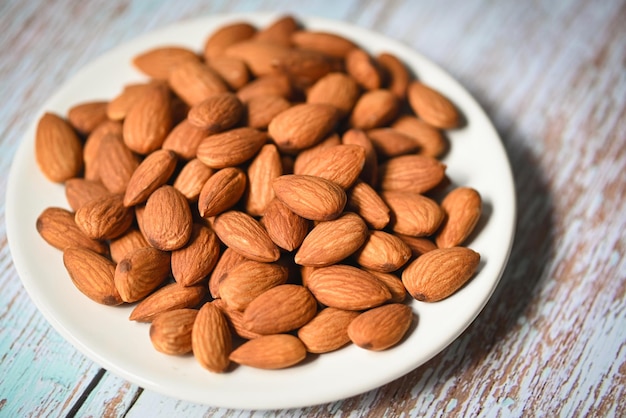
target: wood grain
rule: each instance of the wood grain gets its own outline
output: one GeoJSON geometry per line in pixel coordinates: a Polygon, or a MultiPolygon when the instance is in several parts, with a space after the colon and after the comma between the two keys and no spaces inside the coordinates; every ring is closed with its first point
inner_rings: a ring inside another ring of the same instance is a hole
{"type": "Polygon", "coordinates": [[[125,417],[369,416],[626,416],[626,217],[624,209],[626,194],[626,3],[618,0],[601,2],[574,0],[566,2],[468,1],[325,1],[297,3],[281,0],[213,2],[124,1],[52,2],[8,0],[0,3],[0,96],[5,100],[0,109],[1,172],[0,193],[5,197],[7,173],[22,136],[41,104],[88,62],[117,45],[150,30],[191,17],[237,11],[270,10],[344,20],[379,32],[409,45],[446,69],[474,95],[491,117],[505,145],[514,173],[519,210],[516,237],[508,266],[490,303],[461,337],[424,366],[376,390],[338,402],[294,410],[257,412],[221,409],[179,401],[138,387],[93,364],[54,331],[29,299],[12,264],[6,237],[3,199],[0,216],[0,416],[90,416],[125,417]]]}

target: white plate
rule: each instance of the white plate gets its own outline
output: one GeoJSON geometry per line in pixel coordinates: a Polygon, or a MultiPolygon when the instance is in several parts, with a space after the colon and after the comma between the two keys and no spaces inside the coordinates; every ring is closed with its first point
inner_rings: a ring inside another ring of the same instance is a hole
{"type": "Polygon", "coordinates": [[[180,23],[146,35],[112,50],[87,66],[66,83],[43,107],[26,133],[11,168],[7,194],[6,213],[8,239],[16,268],[27,291],[38,308],[57,331],[89,358],[110,371],[142,387],[180,399],[221,407],[249,409],[266,409],[300,407],[335,401],[371,390],[402,376],[428,361],[458,337],[475,318],[489,299],[503,272],[513,240],[515,219],[514,185],[507,157],[497,133],[479,105],[457,82],[434,64],[402,44],[366,30],[343,23],[313,18],[302,20],[307,27],[336,32],[353,39],[372,52],[390,51],[403,59],[423,81],[439,89],[457,104],[469,121],[465,128],[450,133],[451,151],[445,158],[450,178],[457,184],[474,187],[482,194],[486,208],[486,222],[470,244],[482,257],[480,271],[462,290],[446,300],[433,304],[413,302],[412,306],[418,318],[417,326],[403,343],[387,351],[374,353],[351,345],[336,352],[322,355],[300,366],[278,371],[263,371],[241,366],[226,374],[214,374],[202,369],[193,357],[178,358],[161,354],[154,350],[148,336],[149,325],[128,321],[131,307],[105,307],[92,302],[76,290],[63,267],[61,252],[52,248],[41,239],[35,228],[36,217],[48,206],[67,206],[63,186],[50,183],[38,171],[33,152],[36,121],[45,110],[65,114],[73,104],[94,99],[109,99],[119,92],[125,83],[145,79],[131,67],[131,57],[151,47],[167,44],[186,45],[200,52],[206,36],[221,25],[234,20],[246,20],[263,26],[277,16],[263,13],[209,17],[180,23]]]}

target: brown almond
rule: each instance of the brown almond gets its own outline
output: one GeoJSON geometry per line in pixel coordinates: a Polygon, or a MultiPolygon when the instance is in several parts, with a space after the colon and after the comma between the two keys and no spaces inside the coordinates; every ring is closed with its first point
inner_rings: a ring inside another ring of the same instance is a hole
{"type": "Polygon", "coordinates": [[[233,44],[226,48],[224,52],[226,56],[235,57],[244,61],[253,75],[257,77],[265,75],[278,73],[277,64],[290,54],[291,48],[279,44],[252,39],[243,41],[233,44]]]}
{"type": "Polygon", "coordinates": [[[150,247],[144,247],[135,250],[127,255],[116,265],[114,279],[115,285],[123,301],[131,304],[144,298],[154,291],[159,285],[163,283],[170,273],[170,253],[166,252],[150,247]]]}
{"type": "Polygon", "coordinates": [[[127,186],[124,197],[124,206],[133,206],[137,204],[145,202],[153,191],[167,182],[175,171],[177,163],[177,158],[175,152],[168,150],[160,149],[151,153],[141,162],[132,175],[127,186]]]}
{"type": "Polygon", "coordinates": [[[408,265],[402,274],[402,280],[408,292],[417,300],[427,302],[434,302],[442,300],[452,295],[464,285],[476,273],[480,260],[480,254],[466,247],[453,247],[433,250],[422,255],[408,265]]]}
{"type": "Polygon", "coordinates": [[[237,265],[247,260],[246,258],[233,249],[226,247],[222,253],[209,277],[209,288],[211,296],[216,299],[220,297],[219,292],[219,287],[221,282],[226,276],[229,271],[237,265]]]}
{"type": "Polygon", "coordinates": [[[441,131],[441,130],[428,124],[420,119],[410,115],[404,115],[399,117],[392,123],[391,127],[395,130],[405,134],[413,139],[419,145],[419,154],[436,158],[440,157],[448,150],[448,143],[441,131]]]}
{"type": "Polygon", "coordinates": [[[392,128],[376,128],[367,131],[367,136],[371,141],[379,157],[383,159],[391,158],[403,155],[417,153],[420,149],[419,144],[412,138],[392,128]]]}
{"type": "Polygon", "coordinates": [[[236,94],[243,103],[247,103],[251,98],[259,96],[278,96],[289,100],[293,94],[293,88],[289,79],[290,78],[283,74],[271,74],[259,77],[253,80],[238,90],[236,94]]]}
{"type": "Polygon", "coordinates": [[[193,226],[193,222],[191,212],[187,201],[183,195],[176,189],[169,185],[163,185],[153,192],[147,200],[143,214],[143,230],[149,243],[156,248],[166,251],[171,251],[181,248],[188,242],[192,232],[193,226]]]}
{"type": "Polygon", "coordinates": [[[207,131],[191,124],[189,120],[185,119],[173,128],[165,139],[162,145],[162,149],[174,151],[180,159],[189,160],[194,159],[199,145],[207,136],[207,131]]]}
{"type": "Polygon", "coordinates": [[[256,40],[277,43],[283,45],[292,45],[291,35],[301,27],[294,17],[290,15],[284,15],[277,18],[269,24],[258,31],[255,35],[256,40]]]}
{"type": "Polygon", "coordinates": [[[382,84],[382,79],[381,72],[377,65],[376,61],[365,51],[359,48],[353,48],[345,55],[345,63],[346,71],[351,77],[355,79],[358,84],[366,90],[376,90],[381,88],[382,84]]]}
{"type": "Polygon", "coordinates": [[[428,236],[434,234],[441,224],[444,218],[444,214],[440,206],[433,200],[420,194],[407,192],[391,192],[385,191],[380,194],[386,204],[390,207],[392,216],[389,225],[394,232],[412,236],[428,236]]]}
{"type": "Polygon", "coordinates": [[[219,289],[219,294],[228,309],[243,311],[247,308],[251,301],[264,292],[273,287],[284,284],[287,280],[287,269],[276,263],[267,263],[250,260],[246,260],[236,265],[229,270],[220,282],[219,289]]]}
{"type": "Polygon", "coordinates": [[[118,263],[125,258],[129,254],[137,250],[137,249],[150,246],[150,245],[142,234],[138,229],[132,227],[126,232],[117,238],[110,241],[109,246],[111,258],[115,263],[118,263]]]}
{"type": "Polygon", "coordinates": [[[129,319],[133,321],[144,322],[150,322],[160,313],[177,309],[186,308],[195,308],[206,298],[207,291],[205,286],[183,286],[177,283],[171,283],[160,288],[148,296],[136,305],[130,315],[129,319]]]}
{"type": "Polygon", "coordinates": [[[385,273],[393,272],[399,269],[408,262],[412,254],[410,248],[399,238],[385,231],[372,230],[362,246],[354,255],[356,262],[361,266],[369,270],[379,271],[385,273]]]}
{"type": "Polygon", "coordinates": [[[382,190],[389,191],[402,191],[416,193],[424,193],[434,188],[443,181],[445,174],[446,166],[442,163],[434,158],[420,155],[404,155],[389,159],[384,163],[379,166],[379,185],[382,190]]]}
{"type": "Polygon", "coordinates": [[[280,252],[276,246],[272,241],[264,228],[251,216],[243,212],[237,211],[227,211],[217,216],[214,222],[214,230],[223,243],[249,259],[262,262],[272,262],[278,260],[280,252]]]}
{"type": "Polygon", "coordinates": [[[356,48],[356,44],[350,40],[338,34],[323,31],[301,30],[297,30],[291,36],[291,40],[293,44],[300,48],[317,51],[336,58],[344,58],[352,49],[356,48]]]}
{"type": "Polygon", "coordinates": [[[212,59],[208,62],[209,67],[215,71],[223,80],[231,90],[235,91],[245,86],[250,80],[250,75],[247,67],[244,61],[235,57],[219,56],[212,59]]]}
{"type": "Polygon", "coordinates": [[[83,102],[72,106],[68,111],[68,120],[75,130],[84,135],[90,134],[98,125],[107,120],[107,115],[106,110],[109,103],[105,101],[91,101],[87,102],[83,102]]]}
{"type": "Polygon", "coordinates": [[[123,141],[121,136],[112,133],[106,135],[101,139],[98,154],[98,177],[107,189],[112,193],[124,193],[131,177],[140,162],[138,157],[131,151],[123,141]]]}
{"type": "Polygon", "coordinates": [[[253,25],[247,22],[234,22],[223,25],[211,34],[206,40],[204,46],[204,57],[208,63],[224,54],[224,52],[229,46],[248,39],[252,38],[258,30],[253,25]]]}
{"type": "Polygon", "coordinates": [[[138,98],[140,97],[155,84],[151,83],[134,83],[130,84],[124,85],[122,91],[110,101],[108,102],[106,112],[108,118],[113,121],[122,121],[135,103],[138,98]]]}
{"type": "Polygon", "coordinates": [[[429,251],[431,251],[437,248],[437,246],[431,239],[423,237],[417,237],[396,233],[395,235],[404,241],[411,249],[413,258],[416,258],[429,251]]]}
{"type": "Polygon", "coordinates": [[[194,106],[214,94],[221,93],[228,91],[228,86],[218,73],[202,62],[190,61],[185,61],[174,68],[169,74],[168,83],[171,88],[184,102],[190,106],[194,106]]]}
{"type": "Polygon", "coordinates": [[[330,73],[341,70],[343,66],[342,60],[314,50],[309,50],[298,48],[290,48],[287,53],[278,57],[275,64],[277,70],[288,75],[294,85],[301,89],[305,89],[311,86],[321,78],[330,73]]]}
{"type": "Polygon", "coordinates": [[[338,110],[341,118],[345,117],[351,112],[359,97],[360,92],[359,87],[355,80],[350,76],[340,72],[332,72],[319,79],[307,92],[307,103],[318,103],[331,105],[338,110]]]}
{"type": "Polygon", "coordinates": [[[413,314],[409,306],[399,303],[393,303],[371,309],[362,313],[349,324],[348,331],[348,335],[353,343],[362,348],[374,351],[381,351],[392,347],[399,343],[405,335],[409,329],[413,320],[413,314]]]}
{"type": "Polygon", "coordinates": [[[247,366],[262,369],[280,369],[289,367],[301,362],[306,358],[306,349],[301,341],[295,336],[288,334],[276,334],[274,335],[265,335],[246,342],[234,350],[230,355],[230,360],[236,363],[247,366]]]}
{"type": "Polygon", "coordinates": [[[405,64],[394,54],[387,52],[382,52],[375,58],[378,66],[386,75],[388,89],[402,101],[406,96],[408,86],[411,80],[411,76],[405,64]]]}
{"type": "Polygon", "coordinates": [[[233,333],[242,338],[248,340],[260,337],[261,334],[254,333],[248,330],[243,327],[243,313],[244,312],[228,308],[223,300],[220,298],[212,301],[211,303],[215,304],[222,312],[226,318],[230,326],[233,333]]]}
{"type": "Polygon", "coordinates": [[[268,127],[268,133],[282,152],[293,153],[310,147],[316,144],[326,137],[329,132],[333,129],[337,121],[338,113],[334,107],[326,104],[310,103],[301,103],[293,106],[277,115],[270,123],[268,127]]]}
{"type": "Polygon", "coordinates": [[[188,243],[183,247],[171,252],[171,268],[174,279],[183,286],[192,286],[200,283],[207,279],[209,275],[215,266],[220,256],[220,243],[216,235],[213,230],[206,226],[198,224],[194,224],[191,236],[188,243]]]}
{"type": "Polygon", "coordinates": [[[350,339],[347,332],[350,322],[360,314],[355,311],[350,311],[329,307],[323,309],[310,321],[298,330],[297,335],[299,339],[303,342],[308,352],[315,353],[324,353],[336,350],[350,343],[350,339]]]}
{"type": "Polygon", "coordinates": [[[370,228],[379,230],[386,227],[390,220],[390,209],[377,192],[368,184],[359,179],[347,192],[347,203],[346,208],[359,214],[370,228]]]}
{"type": "Polygon", "coordinates": [[[201,216],[206,218],[217,215],[229,209],[237,203],[243,195],[246,187],[247,181],[246,175],[241,169],[234,167],[228,167],[217,171],[208,179],[202,188],[198,200],[198,209],[201,216]]]}
{"type": "Polygon", "coordinates": [[[192,332],[193,326],[199,310],[183,308],[161,313],[155,317],[150,326],[149,334],[151,342],[156,350],[162,353],[170,355],[184,355],[192,352],[192,332]]]}
{"type": "Polygon", "coordinates": [[[232,338],[227,320],[221,310],[215,305],[211,303],[205,303],[200,309],[195,319],[191,335],[192,345],[192,350],[195,358],[203,367],[212,372],[217,373],[225,372],[230,363],[229,356],[232,350],[232,338]]]}
{"type": "Polygon", "coordinates": [[[70,277],[76,288],[90,299],[100,304],[113,306],[122,304],[123,302],[114,284],[114,278],[115,264],[107,258],[95,252],[85,248],[73,247],[64,249],[63,256],[64,265],[68,272],[70,277]]]}
{"type": "Polygon", "coordinates": [[[297,329],[311,320],[317,314],[317,302],[307,288],[294,284],[282,284],[270,288],[253,299],[244,310],[243,323],[244,327],[253,332],[265,335],[282,333],[297,329]]]}
{"type": "Polygon", "coordinates": [[[302,171],[303,167],[307,166],[311,160],[316,158],[317,154],[331,147],[341,144],[341,139],[337,133],[333,133],[315,145],[311,147],[301,151],[295,156],[295,160],[293,162],[293,169],[291,174],[303,174],[302,171]]]}
{"type": "Polygon", "coordinates": [[[191,61],[199,62],[200,59],[196,53],[189,49],[179,46],[160,46],[145,51],[135,56],[132,61],[134,66],[143,73],[154,79],[163,80],[167,80],[172,69],[182,62],[191,61]]]}
{"type": "Polygon", "coordinates": [[[123,201],[123,196],[118,194],[110,194],[84,204],[76,213],[75,216],[76,223],[81,230],[90,238],[98,240],[104,240],[116,238],[126,232],[131,226],[134,220],[134,214],[132,210],[124,206],[123,201]]]}
{"type": "Polygon", "coordinates": [[[246,110],[245,117],[247,126],[258,129],[267,129],[270,123],[275,116],[288,109],[292,105],[284,98],[277,95],[258,95],[250,98],[246,103],[246,110]]]}
{"type": "Polygon", "coordinates": [[[254,216],[262,216],[265,212],[266,208],[275,195],[272,185],[273,180],[282,175],[282,165],[279,151],[273,143],[264,145],[248,167],[247,171],[248,185],[245,204],[246,212],[254,216]]]}
{"type": "Polygon", "coordinates": [[[77,176],[83,167],[82,144],[77,135],[69,123],[56,114],[50,113],[45,113],[38,121],[35,138],[35,154],[37,163],[42,173],[52,182],[62,183],[66,180],[77,176]]]}
{"type": "Polygon", "coordinates": [[[197,151],[197,158],[211,168],[218,169],[240,165],[254,157],[265,143],[267,139],[266,133],[253,128],[245,127],[233,129],[206,137],[199,145],[197,151]]]}
{"type": "Polygon", "coordinates": [[[362,147],[365,151],[365,160],[363,168],[360,175],[359,178],[373,187],[377,187],[378,177],[378,156],[371,140],[363,130],[351,128],[347,130],[343,135],[341,139],[341,143],[348,145],[357,145],[362,147]]]}
{"type": "Polygon", "coordinates": [[[298,174],[314,176],[324,178],[337,184],[344,189],[349,188],[358,178],[365,164],[366,154],[365,150],[359,145],[351,145],[342,144],[333,146],[321,150],[299,169],[298,174]]]}
{"type": "Polygon", "coordinates": [[[474,229],[480,218],[482,210],[482,200],[480,195],[475,189],[468,187],[457,187],[447,194],[440,204],[445,214],[445,218],[436,237],[436,243],[439,248],[446,248],[458,246],[467,239],[474,229]]]}
{"type": "Polygon", "coordinates": [[[36,221],[36,228],[41,237],[51,246],[62,251],[69,247],[76,247],[85,248],[100,254],[106,254],[107,250],[106,245],[100,241],[88,237],[78,226],[75,221],[75,214],[63,208],[55,207],[48,207],[41,212],[36,221]]]}
{"type": "Polygon", "coordinates": [[[182,168],[176,177],[173,186],[178,190],[186,197],[188,201],[193,202],[197,201],[203,186],[215,171],[196,158],[194,158],[186,163],[182,168]]]}
{"type": "Polygon", "coordinates": [[[459,127],[461,118],[458,111],[452,102],[439,91],[434,88],[414,79],[409,85],[407,92],[407,98],[412,109],[420,118],[430,125],[443,129],[450,129],[459,127]]]}
{"type": "Polygon", "coordinates": [[[198,103],[191,107],[188,116],[189,123],[210,133],[214,133],[221,132],[230,128],[237,124],[242,117],[244,110],[244,106],[234,93],[227,92],[215,94],[198,103]]]}
{"type": "Polygon", "coordinates": [[[65,196],[71,208],[75,211],[84,205],[89,202],[110,194],[110,192],[99,182],[85,179],[80,177],[69,179],[65,182],[65,196]]]}
{"type": "Polygon", "coordinates": [[[367,226],[363,220],[359,215],[348,212],[333,220],[320,222],[308,233],[294,257],[294,261],[298,264],[302,265],[319,267],[334,264],[346,258],[357,251],[366,241],[368,234],[367,226]]]}
{"type": "Polygon", "coordinates": [[[277,198],[274,198],[267,206],[263,217],[261,221],[272,241],[279,247],[288,251],[292,251],[300,246],[308,231],[309,227],[309,221],[296,214],[277,198]]]}
{"type": "Polygon", "coordinates": [[[122,135],[122,124],[117,121],[107,120],[99,125],[90,133],[85,142],[83,149],[84,171],[83,177],[87,180],[100,181],[99,162],[101,153],[100,150],[100,145],[104,137],[109,134],[116,135],[121,141],[122,135]]]}
{"type": "Polygon", "coordinates": [[[401,303],[405,301],[407,295],[407,291],[399,276],[394,273],[386,273],[378,271],[372,270],[367,270],[378,279],[387,287],[391,294],[391,297],[388,302],[391,303],[401,303]]]}
{"type": "Polygon", "coordinates": [[[384,126],[392,122],[397,115],[399,110],[399,105],[398,100],[395,95],[386,89],[378,89],[365,92],[359,99],[355,105],[350,118],[350,124],[353,128],[357,128],[365,130],[384,126]]]}
{"type": "Polygon", "coordinates": [[[124,120],[123,127],[123,136],[124,142],[130,149],[139,154],[146,155],[160,148],[171,129],[172,125],[171,105],[170,96],[168,89],[162,86],[154,86],[143,93],[136,101],[130,109],[124,120]]]}
{"type": "Polygon", "coordinates": [[[327,306],[347,310],[363,310],[381,305],[391,298],[391,293],[383,283],[367,271],[347,265],[337,265],[317,268],[307,277],[307,287],[319,302],[327,306]]]}
{"type": "Polygon", "coordinates": [[[295,213],[306,219],[320,221],[336,219],[343,211],[346,204],[347,198],[344,190],[338,185],[328,180],[319,177],[303,175],[284,175],[273,180],[273,187],[277,198],[282,201],[285,205],[295,213]]]}

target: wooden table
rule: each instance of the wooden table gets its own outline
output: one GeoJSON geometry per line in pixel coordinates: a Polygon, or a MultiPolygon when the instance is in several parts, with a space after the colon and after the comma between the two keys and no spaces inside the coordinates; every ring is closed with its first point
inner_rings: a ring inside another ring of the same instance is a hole
{"type": "Polygon", "coordinates": [[[255,414],[249,411],[225,410],[179,401],[141,388],[111,374],[83,356],[51,328],[28,297],[13,266],[6,238],[4,219],[0,226],[0,417],[35,416],[283,416],[626,416],[626,210],[626,3],[620,0],[549,2],[491,1],[318,1],[295,5],[290,1],[169,2],[8,0],[0,3],[0,135],[3,153],[0,159],[0,195],[5,196],[9,167],[23,134],[44,101],[77,70],[106,51],[145,32],[184,19],[217,13],[266,10],[344,20],[398,39],[438,63],[468,88],[490,115],[504,143],[515,175],[519,222],[510,261],[496,292],[482,313],[460,338],[422,367],[385,386],[353,398],[304,409],[255,414]]]}

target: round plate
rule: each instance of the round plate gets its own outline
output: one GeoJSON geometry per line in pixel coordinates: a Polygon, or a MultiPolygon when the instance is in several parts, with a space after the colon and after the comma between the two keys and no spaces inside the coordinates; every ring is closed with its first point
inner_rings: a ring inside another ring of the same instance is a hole
{"type": "Polygon", "coordinates": [[[204,18],[180,23],[146,35],[112,50],[81,70],[45,104],[26,133],[12,166],[7,191],[6,215],[8,239],[15,265],[25,288],[37,307],[58,332],[84,354],[110,371],[142,387],[176,398],[219,407],[250,409],[266,409],[300,407],[335,401],[374,389],[406,374],[429,360],[456,339],[476,317],[489,299],[503,272],[513,240],[515,219],[514,185],[507,157],[497,133],[479,105],[454,79],[428,60],[400,43],[364,29],[339,22],[313,18],[300,19],[307,28],[335,32],[352,39],[373,53],[388,51],[403,59],[421,80],[443,92],[461,109],[468,122],[464,128],[450,132],[451,150],[445,158],[448,175],[455,184],[477,188],[484,200],[485,212],[478,231],[467,245],[481,254],[479,272],[466,286],[446,300],[431,304],[411,302],[416,318],[416,326],[402,343],[387,351],[373,352],[351,345],[332,353],[317,356],[301,365],[283,370],[267,371],[240,366],[230,373],[216,374],[204,370],[192,356],[177,357],[161,354],[152,347],[148,334],[149,325],[128,321],[132,307],[110,307],[98,305],[85,297],[75,288],[63,266],[62,253],[46,244],[37,233],[35,226],[38,215],[48,206],[67,207],[63,186],[48,182],[38,170],[34,154],[34,140],[37,121],[45,110],[65,115],[70,107],[83,101],[112,99],[129,82],[145,80],[131,65],[133,56],[151,47],[178,44],[200,51],[207,36],[220,26],[236,20],[244,20],[263,26],[278,16],[267,14],[241,14],[204,18]]]}

